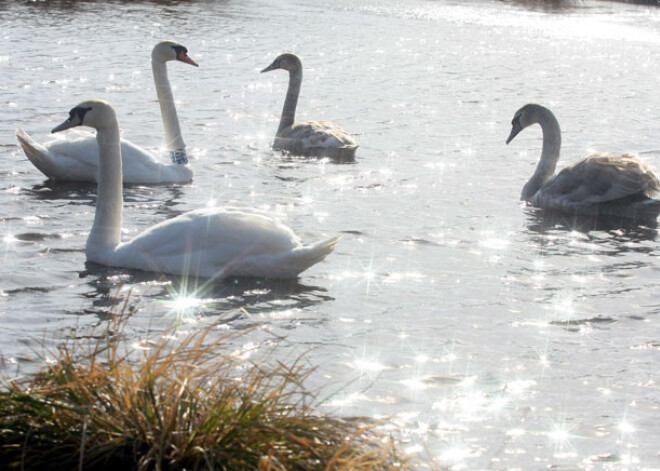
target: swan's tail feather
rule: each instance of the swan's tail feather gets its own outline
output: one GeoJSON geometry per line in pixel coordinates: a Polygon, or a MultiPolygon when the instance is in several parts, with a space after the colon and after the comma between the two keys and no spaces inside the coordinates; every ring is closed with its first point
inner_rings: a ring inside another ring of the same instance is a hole
{"type": "Polygon", "coordinates": [[[649,198],[649,199],[640,204],[636,212],[636,217],[643,219],[651,220],[655,220],[660,214],[660,200],[649,198]]]}
{"type": "Polygon", "coordinates": [[[278,263],[277,266],[285,270],[286,272],[274,274],[276,278],[294,278],[312,266],[318,263],[330,254],[335,248],[341,237],[334,237],[310,245],[306,245],[288,253],[282,263],[278,263]]]}
{"type": "Polygon", "coordinates": [[[50,177],[56,172],[46,149],[29,136],[23,129],[17,129],[15,132],[16,137],[25,154],[35,167],[48,177],[50,177]]]}
{"type": "Polygon", "coordinates": [[[299,251],[296,251],[297,261],[297,266],[301,268],[299,273],[303,271],[327,257],[335,248],[341,237],[335,237],[333,238],[327,239],[305,247],[299,251]]]}
{"type": "Polygon", "coordinates": [[[231,262],[225,264],[216,272],[206,275],[216,279],[221,279],[231,276],[264,277],[278,279],[290,279],[298,277],[301,273],[322,260],[332,252],[339,241],[341,237],[334,237],[309,245],[302,246],[294,249],[271,255],[260,254],[244,257],[239,257],[231,262]]]}

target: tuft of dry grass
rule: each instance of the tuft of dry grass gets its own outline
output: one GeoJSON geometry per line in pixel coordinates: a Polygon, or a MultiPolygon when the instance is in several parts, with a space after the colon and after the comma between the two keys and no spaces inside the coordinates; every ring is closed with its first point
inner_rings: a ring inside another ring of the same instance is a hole
{"type": "Polygon", "coordinates": [[[398,455],[392,443],[355,419],[345,420],[323,416],[314,407],[316,397],[302,386],[312,370],[299,359],[288,365],[278,362],[267,367],[232,356],[228,351],[228,340],[234,333],[218,338],[212,325],[181,337],[172,332],[148,343],[148,348],[128,345],[123,334],[132,310],[124,307],[96,340],[71,339],[60,346],[40,372],[22,378],[6,379],[0,393],[0,461],[6,469],[27,470],[260,470],[373,470],[412,469],[398,455]]]}

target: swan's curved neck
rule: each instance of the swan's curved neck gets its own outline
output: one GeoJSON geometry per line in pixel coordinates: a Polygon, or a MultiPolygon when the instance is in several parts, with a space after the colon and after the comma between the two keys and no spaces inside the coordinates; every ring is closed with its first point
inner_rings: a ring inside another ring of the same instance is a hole
{"type": "Polygon", "coordinates": [[[541,187],[547,180],[553,176],[560,156],[561,140],[561,132],[559,124],[554,115],[547,109],[542,108],[538,110],[536,120],[541,128],[543,136],[543,141],[541,157],[534,173],[523,189],[521,200],[529,200],[541,187]]]}
{"type": "Polygon", "coordinates": [[[184,164],[188,162],[185,148],[185,144],[183,140],[173,96],[168,76],[167,68],[165,62],[152,59],[152,71],[161,112],[164,127],[167,146],[174,163],[182,163],[184,164]]]}
{"type": "Polygon", "coordinates": [[[119,130],[117,122],[109,126],[97,129],[97,138],[99,153],[98,187],[96,208],[94,222],[87,243],[87,251],[93,250],[97,253],[114,250],[120,242],[121,236],[123,199],[122,194],[122,166],[119,130]]]}
{"type": "Polygon", "coordinates": [[[294,124],[296,109],[302,81],[302,67],[297,67],[290,71],[289,72],[289,82],[286,97],[284,104],[280,122],[277,133],[278,136],[285,129],[294,124]]]}

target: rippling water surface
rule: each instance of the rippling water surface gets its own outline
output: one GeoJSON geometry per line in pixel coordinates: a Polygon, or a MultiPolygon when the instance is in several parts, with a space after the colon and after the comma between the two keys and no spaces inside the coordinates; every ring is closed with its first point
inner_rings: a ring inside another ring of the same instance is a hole
{"type": "Polygon", "coordinates": [[[561,165],[596,151],[635,153],[660,168],[660,11],[644,7],[598,2],[564,3],[472,1],[229,0],[214,2],[7,2],[0,4],[0,240],[4,262],[0,271],[0,350],[12,374],[35,366],[35,347],[60,341],[75,328],[97,326],[128,293],[140,309],[133,326],[136,337],[182,319],[195,323],[219,322],[228,329],[254,327],[242,347],[256,349],[276,341],[283,360],[304,353],[318,369],[308,386],[324,388],[331,414],[384,417],[409,452],[457,469],[660,469],[659,385],[660,339],[660,285],[658,235],[654,227],[613,228],[582,221],[546,218],[520,205],[518,195],[541,153],[539,128],[526,129],[509,147],[504,144],[514,111],[527,102],[540,102],[554,109],[565,133],[561,165]],[[191,185],[125,188],[124,238],[161,220],[208,204],[254,207],[274,213],[309,242],[328,235],[343,235],[335,253],[291,283],[236,279],[206,287],[203,282],[85,265],[84,245],[94,212],[95,186],[47,182],[17,147],[12,131],[20,126],[42,141],[82,98],[104,98],[115,104],[124,136],[165,156],[162,128],[149,65],[151,47],[162,37],[185,43],[200,69],[170,63],[169,71],[196,177],[191,185]],[[356,136],[360,147],[355,165],[285,158],[269,150],[286,90],[285,72],[258,73],[284,50],[301,54],[305,73],[297,118],[334,120],[356,136]]]}

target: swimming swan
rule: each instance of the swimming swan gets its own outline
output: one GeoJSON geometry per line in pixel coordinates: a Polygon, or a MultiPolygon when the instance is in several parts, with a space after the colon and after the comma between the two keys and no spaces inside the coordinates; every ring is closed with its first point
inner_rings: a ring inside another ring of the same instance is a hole
{"type": "Polygon", "coordinates": [[[300,58],[292,53],[284,53],[279,56],[267,67],[260,72],[262,73],[278,69],[288,70],[289,74],[289,84],[279,126],[272,147],[276,150],[281,150],[296,155],[316,157],[327,157],[340,160],[354,160],[357,145],[350,135],[335,123],[322,121],[315,121],[294,123],[297,104],[302,81],[302,66],[300,58]]]}
{"type": "MultiPolygon", "coordinates": [[[[188,56],[186,47],[173,41],[166,40],[158,43],[152,50],[152,67],[154,80],[164,126],[167,145],[172,160],[171,164],[160,163],[153,155],[126,140],[121,141],[121,151],[124,163],[123,168],[123,182],[129,184],[151,184],[186,183],[192,181],[192,171],[189,166],[172,93],[167,73],[166,62],[176,60],[198,67],[197,63],[188,56]]],[[[56,140],[40,145],[23,130],[16,130],[16,136],[25,153],[33,164],[50,179],[95,182],[97,177],[99,152],[94,135],[70,139],[56,140]]]]}
{"type": "Polygon", "coordinates": [[[543,141],[541,157],[534,173],[522,190],[521,199],[541,208],[588,216],[601,215],[631,218],[655,218],[660,212],[660,201],[652,198],[660,191],[660,181],[651,168],[634,157],[627,155],[617,156],[593,155],[562,169],[558,174],[553,176],[560,153],[561,141],[561,132],[557,119],[549,109],[537,104],[527,104],[516,112],[512,121],[512,130],[506,142],[508,144],[526,127],[538,123],[542,129],[543,141]]]}
{"type": "Polygon", "coordinates": [[[68,120],[53,129],[53,134],[80,125],[96,128],[99,151],[99,166],[97,204],[94,221],[86,245],[87,260],[102,265],[162,273],[218,278],[229,276],[244,276],[278,278],[293,278],[331,253],[338,242],[338,237],[304,246],[291,229],[266,216],[235,210],[209,208],[188,212],[153,226],[127,242],[121,243],[122,209],[122,163],[119,135],[119,128],[114,109],[106,101],[90,100],[81,103],[70,111],[68,120]]]}

